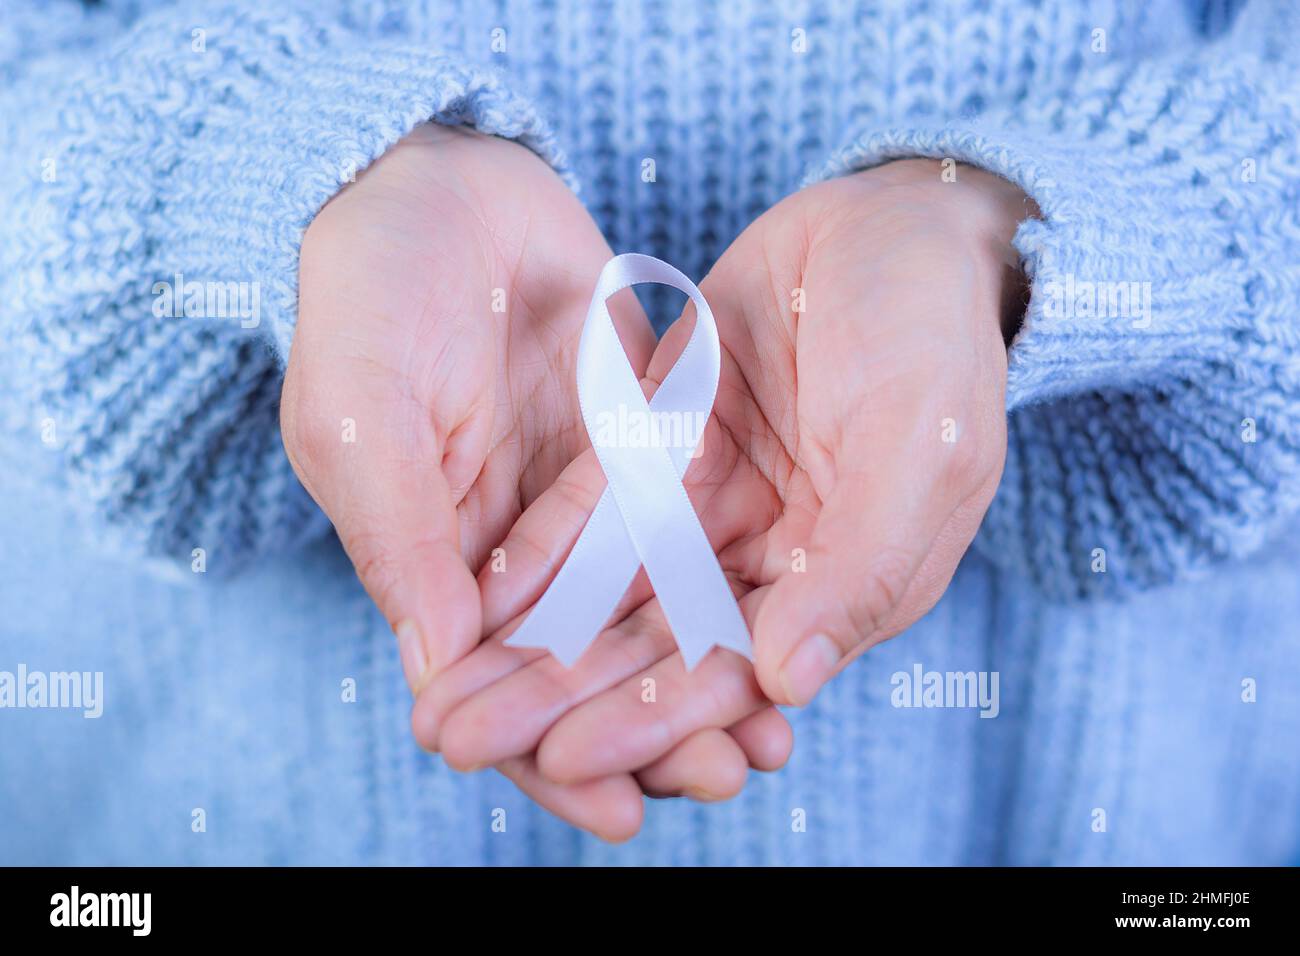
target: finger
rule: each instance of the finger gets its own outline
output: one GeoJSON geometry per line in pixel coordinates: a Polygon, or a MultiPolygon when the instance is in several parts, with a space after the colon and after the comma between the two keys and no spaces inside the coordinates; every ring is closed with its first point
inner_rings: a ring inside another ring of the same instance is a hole
{"type": "Polygon", "coordinates": [[[475,579],[460,551],[455,513],[447,487],[439,469],[412,463],[370,477],[367,503],[334,510],[336,528],[364,586],[393,628],[398,641],[403,671],[412,692],[416,694],[441,670],[473,649],[481,633],[479,597],[475,579]]]}
{"type": "Polygon", "coordinates": [[[481,647],[428,688],[413,708],[413,729],[422,744],[432,740],[450,765],[462,770],[497,763],[506,758],[532,752],[551,725],[567,711],[675,652],[675,644],[656,601],[652,601],[605,631],[571,669],[546,652],[503,646],[504,633],[481,647]]]}
{"type": "Polygon", "coordinates": [[[711,728],[694,733],[657,761],[634,776],[646,794],[655,797],[686,796],[702,802],[716,802],[732,798],[743,788],[749,767],[745,752],[726,730],[711,728]]]}
{"type": "MultiPolygon", "coordinates": [[[[696,731],[714,727],[728,727],[767,705],[748,661],[732,652],[718,649],[710,653],[693,671],[687,672],[677,652],[563,715],[541,740],[537,752],[539,770],[553,781],[570,783],[639,768],[658,760],[696,731]]],[[[749,616],[763,598],[762,588],[741,598],[741,610],[749,616]]]]}
{"type": "Polygon", "coordinates": [[[793,735],[788,720],[774,707],[767,707],[723,731],[713,728],[696,732],[657,761],[635,775],[648,796],[686,796],[706,802],[728,799],[738,793],[745,781],[747,767],[765,771],[779,770],[788,760],[793,744],[793,735]]]}
{"type": "MultiPolygon", "coordinates": [[[[481,644],[471,653],[434,678],[417,696],[411,715],[412,732],[420,746],[431,752],[442,752],[442,727],[447,717],[459,704],[534,661],[550,656],[542,649],[506,647],[502,642],[502,635],[498,634],[481,644]]],[[[458,762],[457,769],[473,769],[492,762],[470,758],[467,762],[458,762]]],[[[514,753],[505,753],[502,758],[527,753],[527,747],[514,753]]],[[[502,633],[510,633],[518,622],[513,622],[510,629],[502,633]]]]}
{"type": "Polygon", "coordinates": [[[793,731],[786,717],[775,706],[768,706],[745,718],[728,728],[728,732],[745,753],[749,766],[759,771],[775,771],[783,767],[789,759],[794,744],[793,731]]]}
{"type": "Polygon", "coordinates": [[[530,756],[509,759],[496,768],[540,806],[574,826],[586,830],[611,843],[621,843],[632,838],[640,829],[644,810],[641,786],[630,774],[619,774],[571,786],[560,785],[547,780],[538,773],[534,759],[530,756]]]}

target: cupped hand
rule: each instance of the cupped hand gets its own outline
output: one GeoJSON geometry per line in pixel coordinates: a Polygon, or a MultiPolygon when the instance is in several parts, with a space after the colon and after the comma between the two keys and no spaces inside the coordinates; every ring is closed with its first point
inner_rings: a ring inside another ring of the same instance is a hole
{"type": "MultiPolygon", "coordinates": [[[[502,546],[512,562],[505,573],[481,573],[485,628],[495,635],[424,689],[412,715],[417,737],[459,767],[536,752],[536,770],[549,780],[570,783],[643,767],[697,732],[764,718],[771,703],[803,705],[854,656],[911,625],[939,599],[977,528],[999,481],[1005,450],[1005,337],[1023,309],[1024,286],[1010,241],[1018,223],[1036,212],[1015,186],[981,171],[960,167],[955,182],[944,181],[939,163],[910,159],[809,187],[770,209],[738,238],[701,285],[719,324],[723,353],[722,379],[699,457],[686,472],[685,484],[752,630],[755,663],[718,649],[688,674],[642,572],[600,638],[570,671],[543,653],[502,645],[558,569],[605,485],[593,452],[579,456],[518,520],[502,546]]],[[[690,307],[663,339],[646,371],[645,390],[651,394],[683,349],[693,321],[690,307]]],[[[787,755],[775,747],[761,755],[776,764],[787,755]]]]}
{"type": "MultiPolygon", "coordinates": [[[[362,582],[396,632],[404,675],[415,693],[478,643],[482,633],[481,599],[475,576],[521,514],[589,444],[574,393],[576,349],[593,282],[612,253],[589,215],[552,169],[520,144],[432,123],[415,129],[330,202],[310,225],[301,250],[299,312],[282,398],[281,419],[285,448],[301,481],[333,522],[362,582]]],[[[501,767],[538,801],[577,823],[617,839],[639,825],[642,791],[626,772],[564,788],[543,780],[527,757],[501,767]]],[[[748,758],[734,736],[704,733],[657,764],[655,781],[668,790],[682,792],[716,776],[716,767],[746,766],[748,758]]],[[[630,363],[642,370],[654,349],[654,337],[632,293],[624,292],[609,303],[630,363]]]]}

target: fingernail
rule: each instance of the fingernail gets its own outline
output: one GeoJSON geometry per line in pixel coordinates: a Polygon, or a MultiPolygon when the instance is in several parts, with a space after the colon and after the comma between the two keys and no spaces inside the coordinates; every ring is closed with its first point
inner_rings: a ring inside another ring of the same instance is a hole
{"type": "Polygon", "coordinates": [[[706,803],[719,802],[725,798],[699,787],[687,787],[684,792],[687,797],[696,801],[706,803]]]}
{"type": "Polygon", "coordinates": [[[397,625],[395,632],[398,641],[400,658],[405,678],[412,693],[416,695],[423,685],[428,667],[427,656],[419,629],[412,620],[404,620],[397,625]]]}
{"type": "Polygon", "coordinates": [[[815,633],[803,641],[789,657],[779,672],[779,681],[789,701],[796,706],[809,704],[824,684],[833,674],[842,657],[839,646],[825,633],[815,633]]]}

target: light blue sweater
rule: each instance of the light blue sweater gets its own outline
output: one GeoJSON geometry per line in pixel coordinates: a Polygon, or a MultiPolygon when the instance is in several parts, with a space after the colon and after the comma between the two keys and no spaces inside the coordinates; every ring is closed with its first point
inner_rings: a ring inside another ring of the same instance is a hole
{"type": "Polygon", "coordinates": [[[1288,3],[1208,4],[976,0],[795,4],[678,0],[642,4],[595,0],[344,0],[78,4],[7,0],[0,13],[0,378],[11,385],[0,402],[0,670],[103,672],[103,716],[86,720],[75,710],[0,707],[0,862],[1277,863],[1300,859],[1300,380],[1300,19],[1288,3]],[[1015,236],[1034,294],[1009,364],[1007,473],[975,544],[938,608],[905,635],[865,655],[795,718],[795,758],[727,805],[656,804],[631,845],[609,848],[544,815],[495,774],[456,775],[411,742],[394,642],[286,461],[277,430],[278,389],[294,330],[297,250],[306,224],[343,183],[416,124],[432,118],[519,139],[571,176],[615,250],[651,252],[699,278],[746,223],[805,180],[918,154],[977,164],[1017,182],[1044,212],[1015,236]],[[921,671],[999,673],[999,713],[896,706],[898,678],[921,671]],[[256,314],[199,318],[158,308],[158,290],[178,276],[257,289],[256,314]],[[193,548],[206,550],[206,573],[191,573],[193,548]]]}

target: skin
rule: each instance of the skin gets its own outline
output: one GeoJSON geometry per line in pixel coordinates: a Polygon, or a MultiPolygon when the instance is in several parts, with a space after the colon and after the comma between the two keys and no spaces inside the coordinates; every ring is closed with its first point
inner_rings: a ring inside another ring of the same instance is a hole
{"type": "MultiPolygon", "coordinates": [[[[1038,212],[1016,187],[980,171],[959,166],[956,182],[945,182],[938,162],[909,159],[810,187],[778,203],[739,236],[701,285],[718,321],[723,350],[722,378],[700,459],[692,463],[684,482],[752,630],[755,665],[718,649],[688,674],[642,572],[607,629],[571,671],[544,653],[502,646],[562,562],[605,485],[593,452],[585,450],[519,517],[504,540],[509,572],[479,575],[486,641],[423,688],[412,715],[416,738],[459,768],[531,755],[542,778],[568,785],[646,767],[700,734],[770,713],[770,704],[804,705],[851,659],[909,626],[930,609],[945,590],[997,487],[1005,455],[1006,342],[1023,310],[1025,291],[1010,242],[1018,223],[1038,212]],[[647,678],[655,679],[656,703],[641,699],[647,678]],[[794,311],[794,289],[803,289],[804,310],[794,311]]],[[[644,388],[651,395],[684,347],[693,321],[690,307],[659,344],[645,371],[644,388]]]]}
{"type": "MultiPolygon", "coordinates": [[[[327,205],[308,228],[301,250],[299,314],[282,396],[281,425],[286,452],[304,486],[331,519],[362,583],[394,629],[407,682],[418,695],[481,642],[485,609],[476,575],[518,521],[590,447],[575,396],[576,349],[592,286],[612,252],[577,199],[547,164],[518,144],[459,129],[427,124],[413,131],[327,205]],[[344,422],[354,422],[355,441],[344,441],[344,422]]],[[[643,794],[721,799],[737,793],[749,768],[772,769],[783,765],[793,745],[788,723],[770,706],[718,727],[706,727],[634,768],[569,784],[545,779],[529,751],[489,760],[545,808],[609,840],[628,839],[640,826],[643,794]]],[[[640,375],[656,349],[655,337],[630,290],[609,302],[629,360],[640,375]]]]}
{"type": "MultiPolygon", "coordinates": [[[[626,839],[640,827],[643,794],[725,799],[741,789],[749,768],[776,769],[789,757],[792,733],[772,704],[805,704],[846,661],[916,621],[941,595],[992,497],[1005,453],[1003,333],[1020,310],[1021,284],[1009,243],[1017,223],[1037,212],[1012,185],[972,169],[945,183],[936,162],[903,161],[806,189],[775,206],[739,237],[702,284],[718,318],[724,353],[721,386],[704,440],[685,482],[754,635],[755,667],[720,650],[687,675],[644,576],[639,577],[599,640],[571,671],[543,653],[501,646],[559,567],[605,484],[577,411],[574,377],[576,347],[592,284],[611,251],[580,204],[547,166],[516,143],[428,125],[416,130],[328,205],[311,225],[302,248],[299,318],[281,405],[285,447],[302,481],[333,521],[362,581],[397,633],[404,672],[417,698],[411,722],[418,741],[461,770],[495,765],[547,809],[609,840],[626,839]],[[496,546],[508,557],[505,574],[486,566],[496,546]],[[341,440],[346,419],[356,422],[356,442],[341,440]],[[650,677],[657,688],[653,705],[641,696],[650,677]]],[[[651,395],[690,335],[690,309],[657,346],[633,296],[625,291],[610,302],[628,359],[651,395]]]]}

